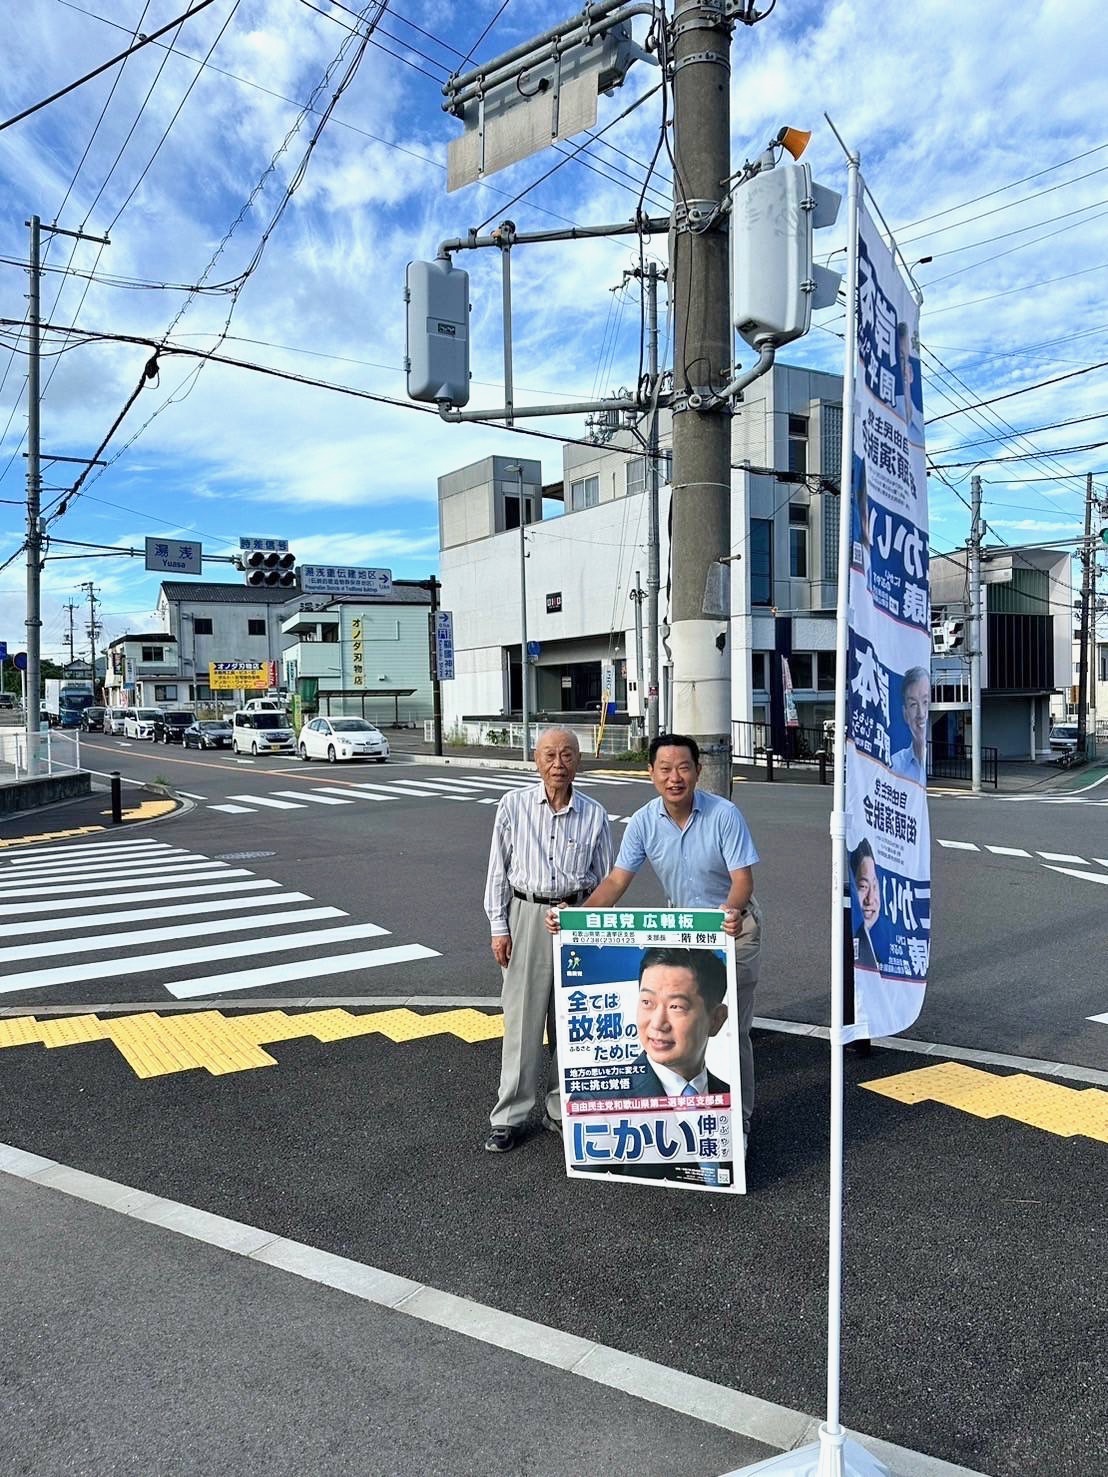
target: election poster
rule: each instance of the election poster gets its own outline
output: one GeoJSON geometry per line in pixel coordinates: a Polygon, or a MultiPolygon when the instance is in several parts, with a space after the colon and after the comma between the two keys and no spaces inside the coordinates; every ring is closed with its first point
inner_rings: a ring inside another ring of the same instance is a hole
{"type": "Polygon", "coordinates": [[[563,1110],[563,1142],[568,1175],[610,1178],[718,1193],[745,1193],[734,943],[723,931],[721,910],[562,909],[560,932],[554,940],[557,1047],[563,1110]]]}
{"type": "Polygon", "coordinates": [[[861,204],[857,247],[856,362],[847,368],[854,378],[846,761],[847,859],[854,966],[854,1015],[843,1036],[847,1040],[889,1035],[908,1028],[922,1009],[930,952],[930,845],[926,787],[931,689],[928,526],[917,303],[869,214],[861,204]]]}

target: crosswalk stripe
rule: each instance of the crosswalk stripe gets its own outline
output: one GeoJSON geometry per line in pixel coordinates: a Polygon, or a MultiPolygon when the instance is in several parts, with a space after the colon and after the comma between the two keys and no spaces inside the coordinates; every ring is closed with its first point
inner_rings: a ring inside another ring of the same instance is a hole
{"type": "Polygon", "coordinates": [[[354,802],[350,799],[341,799],[319,794],[314,790],[309,791],[282,791],[273,793],[287,798],[328,805],[337,805],[354,802]]]}
{"type": "Polygon", "coordinates": [[[245,806],[227,803],[228,804],[211,804],[207,808],[220,812],[230,814],[248,814],[253,813],[250,808],[245,806]]]}
{"type": "Polygon", "coordinates": [[[959,841],[938,839],[938,845],[944,848],[977,852],[979,850],[978,846],[974,843],[959,841]]]}
{"type": "Polygon", "coordinates": [[[0,887],[0,898],[20,899],[24,897],[68,895],[75,898],[87,893],[111,890],[123,883],[126,887],[153,886],[175,882],[187,883],[202,878],[206,880],[253,876],[247,869],[231,869],[220,863],[212,863],[184,872],[168,871],[147,877],[137,876],[118,877],[87,882],[72,879],[62,884],[33,886],[20,888],[0,887]]]}
{"type": "MultiPolygon", "coordinates": [[[[205,946],[144,955],[138,958],[115,957],[86,964],[69,964],[59,967],[15,973],[0,979],[0,994],[127,974],[145,973],[257,954],[292,951],[362,938],[379,937],[389,932],[376,924],[354,924],[295,933],[285,932],[276,937],[272,935],[205,946]]],[[[313,962],[324,967],[328,961],[320,959],[317,951],[313,962]]]]}
{"type": "Polygon", "coordinates": [[[361,799],[376,802],[384,802],[397,798],[387,793],[377,794],[363,792],[374,788],[366,785],[360,784],[353,790],[331,787],[319,787],[319,794],[337,795],[347,799],[361,799]]]}
{"type": "Polygon", "coordinates": [[[2,937],[6,939],[31,934],[86,929],[98,929],[110,924],[135,922],[161,918],[202,916],[207,914],[259,908],[313,901],[310,895],[300,892],[277,891],[263,896],[252,895],[211,900],[187,900],[180,903],[148,908],[124,909],[87,915],[50,919],[37,918],[29,922],[5,923],[2,937]]]}
{"type": "Polygon", "coordinates": [[[442,798],[441,794],[434,790],[420,787],[412,782],[402,781],[394,781],[388,786],[389,790],[395,793],[417,796],[423,798],[442,798]]]}
{"type": "MultiPolygon", "coordinates": [[[[142,892],[123,892],[93,899],[96,905],[113,906],[125,903],[167,899],[175,900],[205,896],[236,894],[243,891],[255,891],[280,887],[278,883],[265,879],[254,879],[247,881],[216,882],[199,886],[174,886],[142,892]]],[[[40,914],[90,906],[88,897],[65,895],[44,901],[18,903],[18,917],[40,914]]],[[[240,871],[234,875],[252,875],[240,871]]]]}
{"type": "Polygon", "coordinates": [[[389,947],[328,958],[313,957],[300,963],[290,962],[206,978],[165,984],[165,988],[178,1000],[255,988],[267,984],[277,984],[295,980],[316,978],[421,959],[440,957],[437,950],[416,944],[389,947]]]}
{"type": "Polygon", "coordinates": [[[128,858],[120,857],[110,861],[52,862],[33,868],[22,868],[6,875],[0,872],[0,886],[30,879],[51,880],[74,874],[82,877],[124,875],[127,871],[144,872],[156,867],[177,869],[209,864],[208,858],[181,849],[150,856],[145,854],[128,858]]]}
{"type": "Polygon", "coordinates": [[[1083,857],[1071,854],[1057,853],[1040,851],[1036,854],[1045,861],[1063,863],[1073,863],[1081,865],[1086,865],[1083,857]]]}
{"type": "Polygon", "coordinates": [[[1031,854],[1024,849],[990,845],[985,848],[993,854],[1025,858],[1029,858],[1031,854]]]}
{"type": "MultiPolygon", "coordinates": [[[[256,929],[262,920],[250,916],[215,920],[209,919],[192,926],[179,924],[114,933],[109,941],[98,935],[57,939],[0,949],[0,964],[54,956],[60,952],[75,954],[102,951],[106,948],[125,949],[134,946],[185,938],[199,934],[207,937],[256,929]]],[[[264,917],[264,926],[269,927],[284,923],[296,923],[350,916],[340,909],[328,905],[305,909],[294,909],[264,917]]]]}
{"type": "Polygon", "coordinates": [[[36,864],[40,859],[91,858],[102,855],[143,850],[163,852],[172,849],[168,843],[156,841],[152,838],[138,838],[131,840],[47,847],[35,847],[29,851],[3,856],[4,867],[18,868],[23,865],[36,864]]]}
{"type": "Polygon", "coordinates": [[[256,795],[243,795],[231,795],[229,799],[233,801],[240,801],[253,805],[282,810],[288,810],[296,808],[305,808],[302,802],[278,799],[266,796],[256,795]]]}

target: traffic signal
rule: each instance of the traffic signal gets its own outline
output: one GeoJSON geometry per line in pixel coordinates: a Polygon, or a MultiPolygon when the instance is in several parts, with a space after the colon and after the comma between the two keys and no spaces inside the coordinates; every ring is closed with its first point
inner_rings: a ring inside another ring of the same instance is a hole
{"type": "Polygon", "coordinates": [[[295,570],[296,556],[290,552],[282,552],[253,550],[241,552],[232,556],[233,565],[244,573],[246,585],[253,586],[295,588],[299,581],[295,570]]]}
{"type": "Polygon", "coordinates": [[[944,654],[962,650],[965,642],[965,621],[961,619],[935,617],[932,621],[932,639],[933,649],[936,654],[944,654]]]}
{"type": "MultiPolygon", "coordinates": [[[[734,196],[732,219],[733,253],[733,313],[736,330],[753,348],[768,344],[780,346],[808,333],[813,309],[835,304],[842,276],[814,263],[814,230],[836,223],[841,195],[813,182],[809,166],[799,163],[782,164],[764,163],[757,173],[740,185],[734,196]]],[[[802,147],[795,130],[783,130],[777,142],[789,149],[802,147]]]]}

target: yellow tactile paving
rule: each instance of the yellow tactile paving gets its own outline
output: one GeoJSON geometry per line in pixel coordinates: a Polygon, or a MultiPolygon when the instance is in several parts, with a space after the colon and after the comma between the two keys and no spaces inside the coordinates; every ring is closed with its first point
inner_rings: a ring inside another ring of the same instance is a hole
{"type": "Polygon", "coordinates": [[[78,837],[105,831],[106,826],[95,824],[88,826],[37,834],[26,836],[0,839],[0,850],[38,843],[46,841],[53,841],[78,837]]]}
{"type": "Polygon", "coordinates": [[[446,1033],[470,1044],[503,1036],[503,1019],[468,1007],[423,1015],[404,1008],[357,1015],[335,1008],[290,1015],[278,1010],[229,1017],[216,1010],[162,1016],[153,1011],[101,1019],[94,1015],[53,1018],[20,1017],[0,1021],[0,1048],[37,1044],[58,1048],[98,1040],[110,1040],[137,1076],[146,1079],[199,1068],[215,1076],[279,1064],[261,1045],[310,1036],[325,1043],[380,1033],[398,1044],[446,1033]]]}
{"type": "MultiPolygon", "coordinates": [[[[141,802],[137,806],[122,811],[122,821],[127,822],[152,819],[172,813],[178,808],[178,804],[175,800],[163,799],[155,799],[141,802]]],[[[101,813],[107,816],[111,815],[111,810],[106,810],[101,813]]]]}
{"type": "Polygon", "coordinates": [[[984,1119],[1003,1117],[1064,1137],[1080,1136],[1108,1144],[1108,1092],[1095,1088],[1076,1088],[1019,1073],[1007,1075],[950,1062],[861,1084],[866,1089],[909,1105],[932,1101],[984,1119]]]}

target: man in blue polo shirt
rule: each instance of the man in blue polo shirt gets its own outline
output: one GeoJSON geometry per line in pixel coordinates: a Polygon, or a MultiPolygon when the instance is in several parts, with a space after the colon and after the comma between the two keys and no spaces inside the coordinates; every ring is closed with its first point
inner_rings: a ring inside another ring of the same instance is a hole
{"type": "Polygon", "coordinates": [[[659,796],[632,815],[612,871],[581,906],[600,907],[613,905],[620,899],[645,861],[649,860],[665,891],[668,905],[724,909],[724,931],[736,939],[737,1029],[741,1063],[744,1142],[749,1129],[754,1097],[753,1053],[750,1034],[760,959],[762,913],[753,895],[753,867],[759,858],[744,817],[731,801],[696,789],[701,770],[699,748],[693,737],[661,733],[649,744],[649,774],[659,796]]]}

